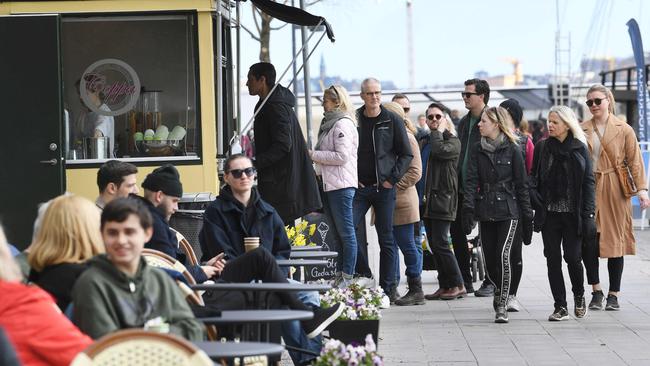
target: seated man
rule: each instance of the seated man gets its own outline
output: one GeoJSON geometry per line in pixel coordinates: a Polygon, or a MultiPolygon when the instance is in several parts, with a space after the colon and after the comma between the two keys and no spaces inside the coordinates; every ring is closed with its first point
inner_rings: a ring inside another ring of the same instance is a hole
{"type": "Polygon", "coordinates": [[[185,254],[179,249],[177,237],[170,229],[168,222],[171,216],[178,208],[178,202],[182,196],[183,190],[178,171],[174,166],[167,164],[156,169],[146,177],[142,184],[144,191],[144,198],[132,194],[131,197],[139,199],[148,209],[153,219],[153,234],[144,247],[163,252],[185,265],[187,269],[197,283],[202,283],[215,276],[217,272],[214,266],[216,254],[210,258],[205,259],[204,265],[190,265],[185,254]]]}
{"type": "MultiPolygon", "coordinates": [[[[225,258],[231,260],[245,254],[244,237],[260,237],[260,247],[267,251],[277,258],[289,258],[291,249],[282,220],[274,208],[262,199],[253,184],[256,172],[251,159],[244,155],[237,154],[229,157],[224,164],[224,179],[227,184],[220,192],[219,196],[207,207],[204,216],[203,227],[199,237],[204,260],[213,257],[219,253],[225,253],[225,258]]],[[[288,345],[310,350],[318,353],[321,347],[320,338],[308,339],[305,328],[297,322],[282,323],[284,340],[288,345]]],[[[320,304],[319,294],[312,292],[302,292],[297,294],[302,302],[317,308],[320,304]]],[[[290,352],[294,364],[303,364],[309,361],[306,355],[290,352]]]]}
{"type": "Polygon", "coordinates": [[[106,205],[101,217],[101,233],[107,252],[88,261],[89,267],[77,280],[72,292],[74,308],[73,318],[76,325],[85,333],[94,339],[120,329],[154,326],[159,327],[169,327],[169,332],[193,341],[203,340],[203,327],[195,318],[177,284],[164,272],[149,266],[141,256],[144,245],[152,236],[152,218],[146,207],[138,201],[126,198],[119,198],[106,205]]]}
{"type": "Polygon", "coordinates": [[[122,197],[128,197],[129,194],[138,194],[138,188],[136,182],[136,175],[138,171],[136,166],[132,164],[115,160],[110,160],[101,165],[97,173],[97,183],[99,190],[99,195],[96,200],[95,204],[101,209],[112,200],[122,197]]]}

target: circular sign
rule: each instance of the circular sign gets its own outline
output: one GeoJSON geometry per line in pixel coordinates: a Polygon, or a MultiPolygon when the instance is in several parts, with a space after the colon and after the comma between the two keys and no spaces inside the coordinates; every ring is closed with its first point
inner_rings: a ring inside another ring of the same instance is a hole
{"type": "Polygon", "coordinates": [[[123,61],[116,59],[103,59],[95,62],[88,67],[84,72],[80,80],[80,96],[86,106],[92,111],[98,114],[108,116],[114,116],[121,115],[132,109],[136,104],[139,97],[141,84],[138,77],[134,69],[129,65],[123,61]],[[100,108],[104,105],[109,108],[100,108]]]}

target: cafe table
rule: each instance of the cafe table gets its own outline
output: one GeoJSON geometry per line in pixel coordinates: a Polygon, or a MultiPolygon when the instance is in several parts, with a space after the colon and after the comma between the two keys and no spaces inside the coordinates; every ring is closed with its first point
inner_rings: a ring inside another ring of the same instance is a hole
{"type": "Polygon", "coordinates": [[[247,334],[249,329],[249,325],[257,324],[257,341],[269,341],[270,337],[270,323],[282,322],[294,320],[307,320],[313,318],[313,312],[302,310],[282,310],[267,309],[263,310],[230,310],[222,311],[220,316],[210,317],[201,317],[196,320],[208,325],[234,325],[242,327],[242,334],[247,334]],[[263,330],[262,325],[264,325],[264,337],[262,337],[263,330]]]}
{"type": "Polygon", "coordinates": [[[301,246],[295,245],[291,247],[291,251],[299,251],[297,252],[304,251],[318,251],[322,250],[323,246],[321,245],[305,245],[301,246]]]}
{"type": "Polygon", "coordinates": [[[292,251],[290,255],[290,259],[315,259],[334,258],[338,256],[338,252],[332,251],[297,251],[299,252],[292,251]]]}
{"type": "Polygon", "coordinates": [[[230,341],[226,342],[212,341],[199,341],[192,343],[206,353],[208,357],[215,361],[219,361],[223,359],[227,359],[256,356],[274,356],[279,355],[284,351],[284,347],[280,344],[261,342],[234,342],[230,341]]]}

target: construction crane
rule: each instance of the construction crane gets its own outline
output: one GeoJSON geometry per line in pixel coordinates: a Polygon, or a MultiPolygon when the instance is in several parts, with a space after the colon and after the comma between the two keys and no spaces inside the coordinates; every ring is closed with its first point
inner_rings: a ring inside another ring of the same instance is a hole
{"type": "Polygon", "coordinates": [[[412,0],[406,0],[406,13],[407,41],[408,63],[409,85],[409,89],[415,89],[415,58],[413,42],[413,27],[412,4],[412,0]]]}
{"type": "Polygon", "coordinates": [[[509,63],[513,66],[513,70],[514,84],[517,85],[522,85],[523,83],[523,74],[521,66],[519,59],[509,57],[504,59],[504,61],[509,63]]]}

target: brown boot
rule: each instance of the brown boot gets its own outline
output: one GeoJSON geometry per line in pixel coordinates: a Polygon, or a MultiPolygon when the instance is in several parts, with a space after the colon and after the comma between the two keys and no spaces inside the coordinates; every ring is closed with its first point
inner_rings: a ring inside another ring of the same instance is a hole
{"type": "Polygon", "coordinates": [[[443,300],[454,300],[458,298],[463,298],[464,294],[460,287],[454,287],[445,291],[440,295],[440,299],[443,300]]]}
{"type": "Polygon", "coordinates": [[[439,300],[440,298],[441,293],[442,293],[448,289],[440,288],[439,288],[434,292],[435,293],[423,295],[426,300],[439,300]]]}

